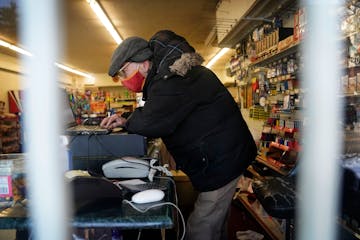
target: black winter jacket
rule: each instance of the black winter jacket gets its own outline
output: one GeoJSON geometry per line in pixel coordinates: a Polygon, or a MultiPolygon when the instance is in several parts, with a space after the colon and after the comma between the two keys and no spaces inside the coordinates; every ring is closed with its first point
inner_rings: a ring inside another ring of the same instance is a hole
{"type": "Polygon", "coordinates": [[[181,67],[188,66],[188,71],[184,72],[184,77],[170,71],[163,71],[147,78],[143,92],[146,99],[144,107],[136,109],[128,119],[126,126],[128,131],[151,137],[160,137],[175,160],[177,168],[182,170],[189,176],[195,189],[202,191],[211,191],[223,186],[240,175],[255,158],[257,150],[251,134],[232,96],[212,71],[202,66],[191,63],[196,57],[196,53],[185,53],[176,64],[172,64],[170,68],[176,65],[181,67]]]}

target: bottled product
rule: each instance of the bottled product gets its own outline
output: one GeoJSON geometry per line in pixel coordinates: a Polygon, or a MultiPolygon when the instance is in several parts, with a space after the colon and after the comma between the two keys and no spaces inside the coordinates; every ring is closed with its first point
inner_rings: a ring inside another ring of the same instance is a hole
{"type": "Polygon", "coordinates": [[[25,185],[24,162],[24,155],[20,154],[4,154],[0,156],[0,209],[8,207],[12,205],[16,202],[25,199],[25,185]]]}

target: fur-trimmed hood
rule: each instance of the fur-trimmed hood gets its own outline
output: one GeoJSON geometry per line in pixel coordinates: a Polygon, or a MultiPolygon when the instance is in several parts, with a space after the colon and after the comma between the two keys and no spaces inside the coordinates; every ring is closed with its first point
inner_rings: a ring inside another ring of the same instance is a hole
{"type": "Polygon", "coordinates": [[[200,54],[196,53],[183,53],[179,59],[178,59],[169,67],[170,71],[171,72],[181,76],[185,76],[188,71],[191,70],[192,67],[200,65],[204,62],[204,60],[200,54]]]}
{"type": "Polygon", "coordinates": [[[153,53],[152,64],[153,62],[153,75],[163,76],[171,74],[175,74],[183,76],[194,66],[201,65],[204,60],[186,40],[186,39],[169,30],[161,30],[154,35],[149,41],[149,46],[153,53]]]}
{"type": "Polygon", "coordinates": [[[154,79],[167,78],[172,75],[184,76],[195,66],[201,65],[204,60],[186,40],[182,37],[169,30],[163,30],[156,33],[149,41],[149,47],[153,54],[151,61],[152,62],[152,66],[147,76],[143,90],[143,100],[147,100],[147,91],[148,87],[154,79]]]}

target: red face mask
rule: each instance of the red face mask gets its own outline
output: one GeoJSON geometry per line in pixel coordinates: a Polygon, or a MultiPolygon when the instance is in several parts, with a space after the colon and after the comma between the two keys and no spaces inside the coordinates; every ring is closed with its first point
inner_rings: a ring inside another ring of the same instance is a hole
{"type": "Polygon", "coordinates": [[[141,92],[144,83],[145,77],[137,70],[129,77],[121,81],[124,86],[130,90],[134,92],[141,92]]]}

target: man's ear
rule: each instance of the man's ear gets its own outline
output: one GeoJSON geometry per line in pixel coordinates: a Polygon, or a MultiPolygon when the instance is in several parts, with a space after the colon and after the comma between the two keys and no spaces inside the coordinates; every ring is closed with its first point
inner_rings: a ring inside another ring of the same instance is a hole
{"type": "Polygon", "coordinates": [[[145,60],[141,65],[140,68],[144,73],[148,73],[150,69],[151,63],[149,60],[145,60]]]}

